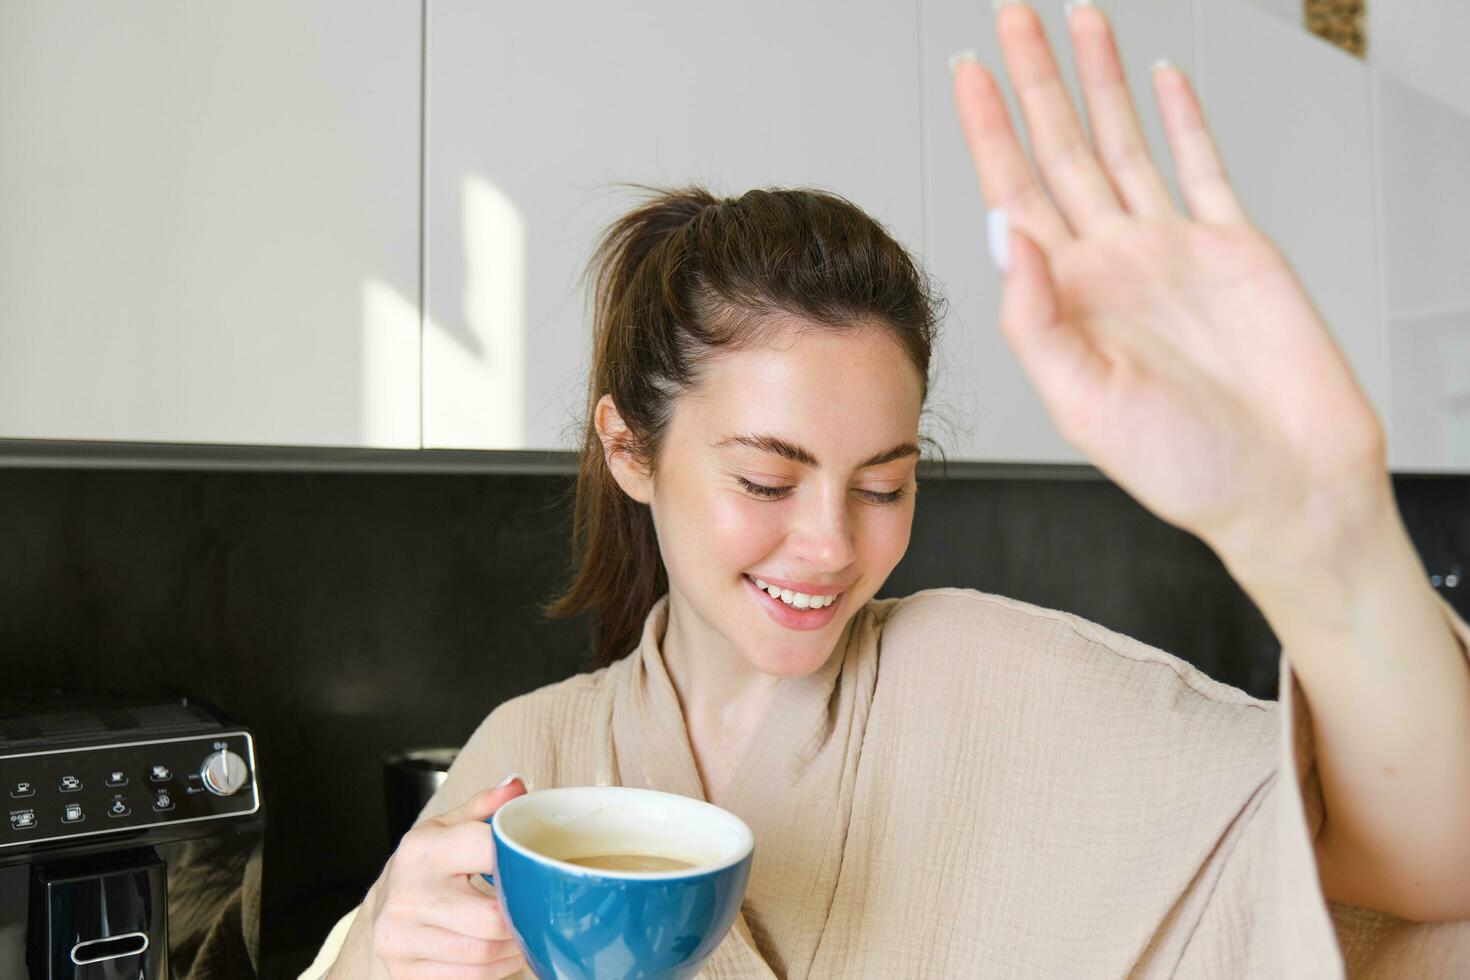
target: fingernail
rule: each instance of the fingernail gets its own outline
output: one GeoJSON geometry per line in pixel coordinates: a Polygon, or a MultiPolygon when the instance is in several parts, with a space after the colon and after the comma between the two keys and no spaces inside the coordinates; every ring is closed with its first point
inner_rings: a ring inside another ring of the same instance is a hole
{"type": "Polygon", "coordinates": [[[999,11],[1004,6],[1012,5],[1029,6],[1024,0],[993,0],[993,7],[995,11],[999,11]]]}
{"type": "Polygon", "coordinates": [[[493,788],[497,789],[501,788],[518,779],[524,784],[524,778],[518,773],[512,773],[505,778],[493,788]]]}
{"type": "Polygon", "coordinates": [[[978,57],[975,51],[971,49],[966,49],[957,52],[951,55],[948,62],[950,70],[952,74],[961,60],[978,61],[978,57]]]}
{"type": "Polygon", "coordinates": [[[1164,68],[1170,68],[1175,67],[1171,61],[1162,58],[1153,63],[1150,70],[1154,72],[1164,68]]]}
{"type": "Polygon", "coordinates": [[[1095,6],[1092,0],[1068,0],[1064,5],[1065,14],[1068,18],[1077,7],[1090,7],[1095,6]]]}
{"type": "Polygon", "coordinates": [[[1004,210],[994,209],[987,212],[988,245],[991,257],[998,270],[1003,273],[1007,271],[1009,260],[1008,218],[1004,210]]]}
{"type": "Polygon", "coordinates": [[[1009,263],[1009,254],[1008,217],[1005,211],[997,208],[987,211],[987,229],[988,245],[991,257],[998,270],[1003,273],[1007,271],[1009,263]]]}

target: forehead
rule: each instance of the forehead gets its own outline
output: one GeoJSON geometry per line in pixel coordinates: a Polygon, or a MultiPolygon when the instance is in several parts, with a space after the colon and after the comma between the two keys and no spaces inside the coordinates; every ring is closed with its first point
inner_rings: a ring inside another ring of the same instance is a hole
{"type": "Polygon", "coordinates": [[[698,436],[710,443],[735,432],[745,431],[782,436],[798,444],[830,450],[822,459],[862,458],[917,434],[923,387],[918,369],[888,329],[872,326],[827,328],[802,324],[772,330],[766,342],[743,349],[724,349],[707,363],[698,387],[682,399],[675,416],[684,415],[698,436]]]}

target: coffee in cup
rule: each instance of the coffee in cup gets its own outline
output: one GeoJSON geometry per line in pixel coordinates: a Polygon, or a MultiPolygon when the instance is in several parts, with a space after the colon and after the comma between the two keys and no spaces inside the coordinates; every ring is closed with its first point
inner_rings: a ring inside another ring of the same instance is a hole
{"type": "Polygon", "coordinates": [[[491,819],[497,873],[485,876],[498,890],[509,925],[532,971],[540,978],[693,977],[729,931],[743,899],[753,853],[753,834],[740,818],[709,803],[680,795],[623,787],[568,787],[532,792],[506,802],[491,819]]]}

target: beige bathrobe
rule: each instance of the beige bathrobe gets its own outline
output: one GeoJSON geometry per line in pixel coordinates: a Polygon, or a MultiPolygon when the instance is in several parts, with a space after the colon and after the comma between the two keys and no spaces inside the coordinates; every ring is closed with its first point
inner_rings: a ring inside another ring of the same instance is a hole
{"type": "MultiPolygon", "coordinates": [[[[811,676],[785,679],[723,802],[755,831],[755,860],[741,915],[702,973],[705,978],[996,977],[1470,977],[1470,920],[1424,924],[1323,900],[1311,842],[1323,812],[1306,700],[1283,655],[1279,706],[1213,680],[1179,658],[1075,616],[968,589],[938,589],[869,603],[847,624],[831,660],[811,676]]],[[[589,784],[645,787],[704,798],[680,708],[658,648],[668,616],[666,595],[648,615],[639,648],[620,662],[505,702],[479,725],[420,819],[446,811],[516,770],[532,789],[589,784]]],[[[308,976],[318,976],[340,951],[341,976],[386,976],[371,950],[370,928],[350,915],[337,925],[308,976]]],[[[1470,648],[1470,628],[1444,605],[1463,646],[1470,648]]]]}

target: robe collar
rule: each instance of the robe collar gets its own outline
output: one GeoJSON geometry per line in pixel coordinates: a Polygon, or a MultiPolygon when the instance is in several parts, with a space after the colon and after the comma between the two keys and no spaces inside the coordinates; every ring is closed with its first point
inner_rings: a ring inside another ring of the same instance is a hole
{"type": "MultiPolygon", "coordinates": [[[[850,618],[827,661],[810,675],[781,678],[752,739],[744,748],[723,805],[749,825],[755,837],[755,859],[744,905],[729,935],[706,964],[706,977],[764,977],[805,975],[815,955],[835,891],[865,723],[877,676],[877,649],[875,620],[865,608],[850,618]],[[775,876],[762,874],[763,867],[780,867],[788,877],[793,861],[799,862],[813,886],[803,896],[786,895],[773,888],[775,876]]],[[[706,800],[677,694],[659,648],[668,623],[669,596],[665,593],[648,612],[638,647],[628,657],[614,693],[612,728],[621,783],[706,800]]]]}

